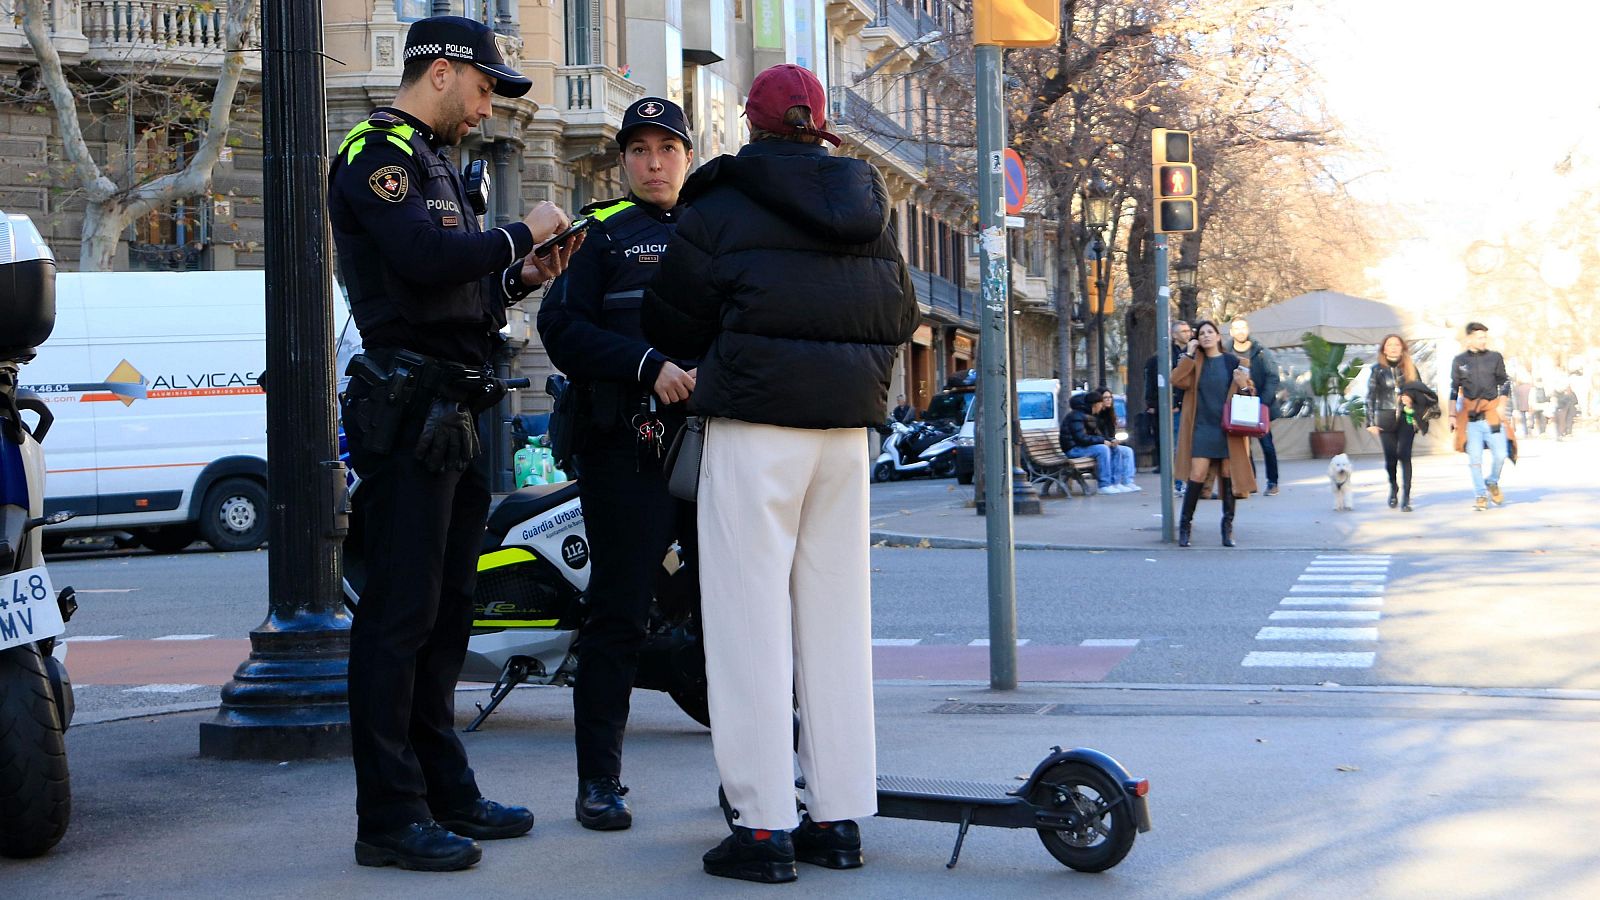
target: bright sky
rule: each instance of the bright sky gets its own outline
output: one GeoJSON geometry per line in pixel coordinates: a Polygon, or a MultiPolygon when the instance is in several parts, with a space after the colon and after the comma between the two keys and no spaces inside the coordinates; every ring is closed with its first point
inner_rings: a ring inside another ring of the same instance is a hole
{"type": "Polygon", "coordinates": [[[1402,245],[1379,273],[1392,300],[1462,282],[1461,250],[1474,239],[1495,239],[1560,207],[1567,184],[1600,182],[1600,7],[1584,0],[1519,0],[1513,3],[1464,0],[1315,0],[1295,4],[1299,43],[1322,79],[1321,94],[1354,143],[1367,149],[1377,172],[1356,183],[1363,198],[1384,203],[1428,237],[1402,245]],[[1575,174],[1562,176],[1555,167],[1570,156],[1575,174]]]}

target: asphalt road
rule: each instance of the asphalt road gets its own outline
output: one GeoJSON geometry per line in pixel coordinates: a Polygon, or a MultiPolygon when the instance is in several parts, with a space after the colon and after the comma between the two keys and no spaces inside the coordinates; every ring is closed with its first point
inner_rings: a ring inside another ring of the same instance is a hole
{"type": "MultiPolygon", "coordinates": [[[[1600,691],[1600,667],[1591,651],[1600,641],[1600,615],[1590,602],[1591,562],[1578,554],[1550,553],[1389,554],[1386,560],[1307,552],[1227,552],[1200,547],[1187,551],[1022,551],[1016,557],[1018,638],[1027,642],[1019,667],[1020,679],[1156,685],[1338,685],[1600,691]]],[[[184,659],[220,654],[228,671],[247,651],[241,642],[266,614],[266,552],[224,554],[195,549],[170,556],[141,551],[63,556],[50,561],[53,579],[78,588],[81,609],[69,628],[69,667],[79,681],[79,712],[93,714],[216,700],[218,679],[184,673],[184,659]],[[120,651],[149,659],[136,676],[87,675],[71,664],[73,649],[101,660],[120,651]]],[[[915,679],[982,680],[987,676],[987,651],[967,648],[988,638],[987,575],[982,551],[875,547],[873,551],[874,637],[886,653],[914,660],[915,679]]],[[[891,504],[948,503],[937,482],[878,486],[873,496],[891,504]]],[[[884,665],[879,676],[893,679],[900,667],[884,665]]]]}

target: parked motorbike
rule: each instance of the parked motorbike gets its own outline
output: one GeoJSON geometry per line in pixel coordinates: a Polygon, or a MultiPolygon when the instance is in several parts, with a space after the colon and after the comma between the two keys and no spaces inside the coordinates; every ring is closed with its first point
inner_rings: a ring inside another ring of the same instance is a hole
{"type": "Polygon", "coordinates": [[[48,337],[54,325],[54,260],[29,219],[0,213],[0,855],[17,858],[39,856],[58,843],[67,831],[70,815],[70,787],[64,735],[74,712],[72,687],[64,665],[65,647],[56,643],[77,607],[72,587],[55,590],[43,560],[41,527],[66,521],[71,513],[43,516],[45,464],[42,444],[54,420],[48,408],[35,394],[18,389],[18,366],[33,358],[34,348],[48,337]]]}
{"type": "MultiPolygon", "coordinates": [[[[473,628],[460,681],[493,684],[488,702],[465,730],[475,731],[519,683],[572,685],[580,676],[574,644],[580,639],[590,573],[590,556],[577,480],[563,483],[527,486],[507,496],[491,512],[481,546],[474,597],[473,628]]],[[[635,687],[666,692],[698,724],[710,726],[699,612],[698,575],[679,545],[672,546],[657,573],[645,644],[641,651],[635,687]]],[[[359,478],[352,483],[350,531],[343,544],[344,588],[348,607],[357,615],[366,570],[359,478]]]]}
{"type": "Polygon", "coordinates": [[[889,481],[925,474],[938,478],[950,477],[956,473],[956,429],[947,425],[934,425],[922,420],[908,424],[891,420],[885,427],[887,432],[872,471],[872,480],[876,482],[889,481]]]}

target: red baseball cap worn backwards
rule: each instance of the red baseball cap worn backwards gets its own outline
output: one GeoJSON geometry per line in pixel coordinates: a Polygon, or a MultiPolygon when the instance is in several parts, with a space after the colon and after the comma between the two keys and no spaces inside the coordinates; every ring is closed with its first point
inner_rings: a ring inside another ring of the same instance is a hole
{"type": "Polygon", "coordinates": [[[758,73],[752,84],[744,112],[754,127],[777,134],[790,135],[803,132],[813,134],[838,146],[841,140],[827,130],[827,98],[823,86],[812,72],[798,65],[779,64],[758,73]],[[808,129],[786,123],[783,118],[790,107],[803,106],[809,108],[815,128],[808,129]]]}

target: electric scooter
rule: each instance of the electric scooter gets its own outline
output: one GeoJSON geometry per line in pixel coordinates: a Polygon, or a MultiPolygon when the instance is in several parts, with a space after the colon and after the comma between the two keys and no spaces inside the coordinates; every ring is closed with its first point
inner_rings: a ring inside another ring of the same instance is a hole
{"type": "MultiPolygon", "coordinates": [[[[877,778],[877,817],[958,824],[955,846],[945,867],[956,867],[969,829],[973,825],[1019,829],[1034,828],[1047,851],[1060,863],[1079,872],[1101,872],[1116,866],[1130,851],[1138,833],[1148,832],[1152,826],[1147,804],[1148,780],[1134,777],[1111,756],[1088,748],[1064,750],[1057,745],[1020,785],[881,774],[877,778]]],[[[717,798],[730,829],[738,818],[720,787],[717,798]]],[[[796,779],[797,792],[805,790],[805,779],[796,779]]],[[[805,803],[797,798],[797,807],[804,813],[805,803]]]]}
{"type": "MultiPolygon", "coordinates": [[[[492,684],[489,700],[464,731],[475,732],[518,684],[571,685],[579,676],[574,644],[580,637],[591,561],[577,481],[524,487],[505,497],[491,512],[482,542],[473,602],[473,626],[460,681],[492,684]]],[[[664,691],[694,720],[709,727],[703,649],[700,635],[698,577],[679,546],[671,547],[654,577],[654,597],[634,687],[664,691]]],[[[346,603],[357,616],[366,573],[363,518],[359,478],[352,481],[350,530],[342,549],[346,603]]],[[[507,381],[507,387],[527,386],[526,378],[507,381]]]]}
{"type": "Polygon", "coordinates": [[[43,516],[45,464],[42,444],[54,420],[50,410],[35,394],[18,389],[18,370],[54,330],[54,258],[27,216],[0,214],[0,855],[21,858],[41,855],[61,840],[69,825],[71,802],[64,733],[74,714],[73,690],[64,665],[65,647],[57,642],[77,606],[72,587],[56,591],[44,564],[41,527],[66,521],[72,513],[43,516]],[[24,411],[35,417],[32,426],[23,418],[24,411]]]}
{"type": "Polygon", "coordinates": [[[955,474],[956,434],[954,429],[936,427],[923,422],[908,424],[891,420],[885,427],[888,431],[872,470],[872,482],[888,481],[924,474],[937,478],[949,477],[955,474]]]}

